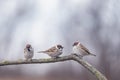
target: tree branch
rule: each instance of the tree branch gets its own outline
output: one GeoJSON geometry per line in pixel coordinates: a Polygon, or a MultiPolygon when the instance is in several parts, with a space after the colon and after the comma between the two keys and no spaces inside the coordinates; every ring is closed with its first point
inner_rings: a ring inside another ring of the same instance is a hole
{"type": "Polygon", "coordinates": [[[87,62],[82,59],[78,56],[74,54],[70,54],[72,55],[64,56],[59,58],[53,59],[52,58],[46,59],[34,59],[31,61],[20,60],[18,61],[6,61],[0,62],[0,66],[12,65],[25,64],[34,64],[39,63],[37,64],[47,63],[51,63],[65,61],[72,60],[76,61],[80,64],[87,69],[99,80],[107,80],[107,78],[95,68],[87,62]]]}

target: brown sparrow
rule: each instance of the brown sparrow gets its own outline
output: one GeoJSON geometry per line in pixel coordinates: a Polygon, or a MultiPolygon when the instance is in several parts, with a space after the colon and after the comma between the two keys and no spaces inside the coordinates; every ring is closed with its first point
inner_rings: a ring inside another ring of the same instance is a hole
{"type": "Polygon", "coordinates": [[[52,47],[47,50],[43,51],[39,51],[38,53],[45,53],[49,55],[50,57],[54,58],[58,58],[60,54],[61,55],[63,52],[63,46],[58,44],[58,45],[52,47]]]}
{"type": "Polygon", "coordinates": [[[96,55],[91,53],[88,49],[79,42],[74,42],[73,47],[73,52],[76,53],[82,57],[86,56],[87,55],[91,55],[96,56],[96,55]]]}
{"type": "Polygon", "coordinates": [[[24,49],[24,56],[26,60],[27,61],[31,61],[34,54],[34,50],[30,44],[27,44],[25,48],[24,49]]]}

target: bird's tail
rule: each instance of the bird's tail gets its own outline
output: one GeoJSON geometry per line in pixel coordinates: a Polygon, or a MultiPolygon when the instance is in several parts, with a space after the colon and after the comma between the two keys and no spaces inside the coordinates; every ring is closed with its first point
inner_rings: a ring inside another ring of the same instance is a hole
{"type": "Polygon", "coordinates": [[[90,55],[95,56],[97,55],[91,53],[90,55]]]}
{"type": "Polygon", "coordinates": [[[46,51],[39,51],[36,53],[44,53],[46,51]]]}

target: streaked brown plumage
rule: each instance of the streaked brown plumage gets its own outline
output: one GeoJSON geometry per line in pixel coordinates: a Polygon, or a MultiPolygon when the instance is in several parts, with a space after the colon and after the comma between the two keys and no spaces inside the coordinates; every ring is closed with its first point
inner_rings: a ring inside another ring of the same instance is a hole
{"type": "Polygon", "coordinates": [[[50,57],[55,58],[59,57],[59,54],[60,56],[63,52],[63,46],[58,44],[58,45],[52,47],[44,51],[40,51],[37,53],[45,53],[49,55],[50,57]]]}
{"type": "Polygon", "coordinates": [[[82,56],[91,55],[96,56],[96,55],[91,53],[88,49],[79,42],[74,42],[73,47],[73,52],[78,54],[82,56]]]}

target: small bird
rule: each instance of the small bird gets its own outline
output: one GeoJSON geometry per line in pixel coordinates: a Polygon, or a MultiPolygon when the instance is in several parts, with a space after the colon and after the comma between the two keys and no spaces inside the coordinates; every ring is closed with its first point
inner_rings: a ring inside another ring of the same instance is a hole
{"type": "Polygon", "coordinates": [[[82,57],[89,55],[91,55],[96,56],[96,55],[91,53],[88,49],[79,42],[74,42],[73,47],[73,52],[76,53],[82,57]]]}
{"type": "Polygon", "coordinates": [[[24,56],[26,60],[27,61],[31,61],[33,56],[34,56],[34,50],[30,44],[27,44],[25,48],[24,49],[24,56]]]}
{"type": "Polygon", "coordinates": [[[56,45],[52,47],[47,50],[43,51],[39,51],[38,53],[44,53],[48,54],[51,58],[58,58],[60,54],[61,55],[63,52],[63,46],[59,44],[57,45],[56,45]]]}

